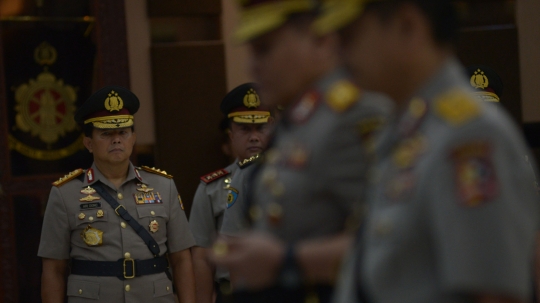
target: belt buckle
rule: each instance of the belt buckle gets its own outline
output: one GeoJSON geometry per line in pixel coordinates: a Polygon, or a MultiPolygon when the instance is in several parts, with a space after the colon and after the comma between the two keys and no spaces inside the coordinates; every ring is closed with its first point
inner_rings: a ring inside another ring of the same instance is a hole
{"type": "Polygon", "coordinates": [[[126,210],[124,206],[120,204],[119,206],[114,209],[116,210],[114,210],[117,215],[120,216],[119,212],[118,214],[118,209],[122,207],[122,209],[123,207],[125,211],[126,210]]]}
{"type": "Polygon", "coordinates": [[[134,259],[130,258],[124,258],[123,263],[123,274],[125,279],[130,279],[135,277],[135,264],[134,259]],[[131,261],[132,263],[132,274],[131,276],[127,276],[126,273],[126,262],[128,262],[131,261]]]}

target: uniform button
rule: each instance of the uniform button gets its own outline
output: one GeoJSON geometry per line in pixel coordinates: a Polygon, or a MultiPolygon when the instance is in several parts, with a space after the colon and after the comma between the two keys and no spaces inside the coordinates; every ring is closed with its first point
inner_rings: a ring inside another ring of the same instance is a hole
{"type": "Polygon", "coordinates": [[[126,259],[131,258],[131,256],[129,252],[126,252],[124,255],[124,256],[126,259]]]}
{"type": "Polygon", "coordinates": [[[156,212],[152,211],[150,212],[152,216],[155,216],[155,213],[156,212]]]}
{"type": "Polygon", "coordinates": [[[94,219],[95,218],[91,216],[87,219],[90,221],[93,221],[94,219]]]}
{"type": "Polygon", "coordinates": [[[80,213],[78,216],[79,219],[82,220],[87,216],[83,213],[80,213]]]}
{"type": "Polygon", "coordinates": [[[118,193],[117,195],[118,199],[122,200],[123,198],[123,197],[122,193],[118,193]]]}
{"type": "Polygon", "coordinates": [[[122,223],[120,224],[122,228],[126,228],[126,224],[124,222],[120,222],[122,223]]]}
{"type": "Polygon", "coordinates": [[[130,285],[129,284],[125,286],[125,291],[128,292],[130,291],[130,285]]]}
{"type": "Polygon", "coordinates": [[[166,290],[169,291],[170,289],[169,285],[168,287],[167,285],[166,290]]]}
{"type": "Polygon", "coordinates": [[[78,290],[79,295],[81,295],[83,292],[83,290],[81,289],[78,290]]]}

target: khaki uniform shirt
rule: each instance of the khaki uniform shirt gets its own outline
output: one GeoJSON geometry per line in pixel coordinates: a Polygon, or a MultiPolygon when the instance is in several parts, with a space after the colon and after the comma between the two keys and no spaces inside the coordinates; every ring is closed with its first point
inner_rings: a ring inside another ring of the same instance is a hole
{"type": "MultiPolygon", "coordinates": [[[[87,187],[99,182],[103,183],[107,191],[144,227],[150,229],[149,224],[155,220],[158,224],[157,231],[150,233],[159,245],[161,255],[181,251],[195,245],[175,184],[172,179],[136,168],[130,163],[127,180],[117,189],[102,175],[95,165],[85,173],[83,182],[77,178],[52,188],[45,213],[38,257],[63,260],[70,259],[101,261],[117,261],[129,252],[132,258],[142,260],[154,258],[145,243],[121,217],[117,216],[109,204],[102,198],[89,202],[81,202],[80,199],[89,196],[80,192],[87,187]],[[102,232],[102,244],[98,246],[88,246],[80,235],[88,225],[102,232]],[[155,196],[144,200],[141,205],[137,203],[137,195],[142,194],[140,184],[145,184],[155,196]]],[[[127,279],[123,281],[115,277],[105,277],[69,275],[67,285],[68,302],[151,302],[175,302],[172,284],[165,273],[160,273],[127,279]]],[[[96,192],[91,196],[100,197],[96,192]]]]}
{"type": "MultiPolygon", "coordinates": [[[[194,197],[190,215],[189,224],[194,235],[197,246],[207,248],[211,247],[216,238],[221,231],[224,219],[224,213],[228,206],[228,194],[231,181],[237,174],[240,169],[236,161],[225,168],[201,177],[208,182],[202,181],[198,187],[194,197]]],[[[223,268],[217,267],[214,278],[216,282],[225,279],[229,281],[229,272],[223,268]]]]}
{"type": "Polygon", "coordinates": [[[503,111],[476,100],[470,92],[461,67],[455,60],[449,60],[441,70],[416,94],[419,98],[412,99],[406,111],[394,120],[382,137],[378,152],[379,157],[369,193],[370,212],[359,245],[355,249],[356,262],[349,263],[348,268],[355,268],[342,278],[336,302],[355,302],[358,280],[371,303],[394,303],[469,302],[471,294],[499,294],[526,300],[531,295],[534,240],[539,226],[540,207],[531,179],[529,164],[523,158],[528,152],[521,133],[503,111]]]}
{"type": "Polygon", "coordinates": [[[274,145],[265,154],[264,161],[256,177],[253,198],[254,205],[250,213],[253,214],[254,228],[270,232],[287,243],[293,243],[302,240],[336,234],[344,231],[347,219],[353,211],[354,205],[363,201],[364,189],[369,158],[368,156],[370,136],[383,120],[388,110],[389,102],[381,96],[361,91],[349,82],[341,71],[337,71],[324,77],[284,112],[276,130],[274,145]]]}
{"type": "Polygon", "coordinates": [[[247,220],[247,208],[246,201],[250,186],[254,185],[249,181],[253,174],[259,164],[259,160],[254,160],[244,163],[232,178],[228,192],[228,200],[227,198],[228,205],[224,215],[223,222],[220,232],[222,234],[230,236],[237,236],[242,232],[249,228],[249,223],[247,220]]]}
{"type": "MultiPolygon", "coordinates": [[[[227,203],[228,189],[232,179],[236,174],[239,169],[236,161],[224,169],[216,171],[216,176],[208,183],[201,181],[194,196],[190,215],[189,224],[194,236],[197,246],[208,248],[212,246],[221,228],[223,220],[224,213],[227,208],[227,203]]],[[[210,176],[211,177],[213,173],[202,177],[210,176]]]]}

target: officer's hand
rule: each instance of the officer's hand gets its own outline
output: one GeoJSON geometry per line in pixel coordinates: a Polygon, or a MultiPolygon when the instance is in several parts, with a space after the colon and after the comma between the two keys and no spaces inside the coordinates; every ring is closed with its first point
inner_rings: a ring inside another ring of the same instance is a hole
{"type": "Polygon", "coordinates": [[[236,237],[222,237],[215,242],[210,258],[217,266],[221,266],[226,268],[230,271],[231,283],[234,291],[245,289],[255,290],[271,286],[275,283],[276,278],[281,268],[285,252],[285,245],[279,240],[271,235],[260,233],[251,233],[236,237]]]}

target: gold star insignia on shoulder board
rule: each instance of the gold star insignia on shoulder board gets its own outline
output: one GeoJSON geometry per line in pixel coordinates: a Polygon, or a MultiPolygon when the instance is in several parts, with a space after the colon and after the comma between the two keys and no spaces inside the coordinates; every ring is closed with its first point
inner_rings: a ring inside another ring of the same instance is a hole
{"type": "Polygon", "coordinates": [[[72,180],[84,172],[84,170],[79,168],[69,173],[63,177],[60,178],[56,181],[51,184],[54,186],[59,187],[68,182],[72,180]]]}
{"type": "Polygon", "coordinates": [[[350,81],[344,80],[336,82],[332,85],[326,94],[326,102],[334,111],[338,112],[342,112],[346,110],[360,99],[360,90],[353,84],[350,81]]]}
{"type": "Polygon", "coordinates": [[[464,91],[456,89],[444,93],[435,99],[434,108],[436,113],[447,122],[456,126],[466,123],[476,117],[480,114],[480,108],[471,95],[464,91]]]}
{"type": "Polygon", "coordinates": [[[167,174],[167,172],[163,170],[157,169],[154,167],[151,168],[147,166],[141,166],[140,170],[141,169],[144,170],[144,171],[159,175],[163,176],[167,178],[171,179],[174,177],[171,175],[167,174]]]}
{"type": "Polygon", "coordinates": [[[259,154],[255,154],[257,155],[251,156],[251,157],[238,162],[237,164],[241,169],[245,168],[256,161],[257,160],[261,158],[261,155],[259,154]]]}

